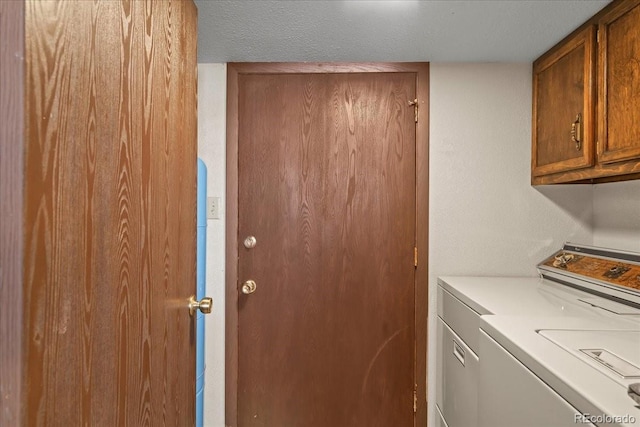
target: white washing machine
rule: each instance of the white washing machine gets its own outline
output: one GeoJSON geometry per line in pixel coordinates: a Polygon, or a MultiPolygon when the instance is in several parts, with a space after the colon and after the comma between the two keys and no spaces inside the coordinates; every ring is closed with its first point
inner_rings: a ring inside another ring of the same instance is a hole
{"type": "Polygon", "coordinates": [[[640,331],[640,293],[628,284],[635,284],[633,275],[640,271],[640,255],[567,244],[561,251],[539,265],[542,278],[441,277],[438,282],[438,341],[436,395],[436,425],[451,427],[491,427],[605,425],[640,425],[640,407],[626,395],[628,386],[639,379],[630,377],[615,379],[616,373],[607,373],[607,364],[620,364],[628,371],[640,365],[640,333],[632,331],[640,331]],[[591,331],[589,344],[572,345],[574,338],[570,333],[557,331],[591,331]],[[626,331],[616,336],[612,331],[626,331]],[[575,273],[586,269],[587,274],[575,273]]]}

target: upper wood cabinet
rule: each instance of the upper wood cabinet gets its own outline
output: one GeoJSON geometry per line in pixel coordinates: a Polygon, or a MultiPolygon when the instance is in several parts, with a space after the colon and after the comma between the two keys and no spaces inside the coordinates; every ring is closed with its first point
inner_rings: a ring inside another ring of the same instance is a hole
{"type": "Polygon", "coordinates": [[[618,3],[601,18],[598,23],[600,46],[598,62],[599,66],[599,101],[600,111],[598,155],[598,161],[605,164],[640,158],[640,1],[624,1],[618,3]]]}
{"type": "Polygon", "coordinates": [[[615,0],[557,45],[534,62],[533,69],[532,175],[532,185],[577,182],[600,182],[640,178],[640,0],[615,0]]]}
{"type": "Polygon", "coordinates": [[[595,25],[585,29],[576,35],[559,49],[534,63],[533,72],[533,131],[532,174],[538,176],[578,169],[593,165],[594,157],[593,141],[595,48],[595,25]]]}

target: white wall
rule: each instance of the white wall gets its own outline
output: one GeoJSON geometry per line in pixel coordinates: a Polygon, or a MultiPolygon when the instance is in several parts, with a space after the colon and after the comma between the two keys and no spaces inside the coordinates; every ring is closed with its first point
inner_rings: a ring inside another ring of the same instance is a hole
{"type": "Polygon", "coordinates": [[[207,270],[206,274],[207,294],[214,299],[214,311],[205,317],[205,366],[204,427],[224,427],[225,389],[225,378],[224,374],[225,360],[224,346],[225,326],[225,223],[226,147],[226,64],[198,64],[198,154],[208,168],[208,197],[220,197],[220,220],[207,220],[207,270]]]}
{"type": "Polygon", "coordinates": [[[594,185],[594,197],[593,201],[594,207],[594,245],[619,249],[623,249],[640,252],[640,180],[633,181],[601,184],[594,185]]]}
{"type": "Polygon", "coordinates": [[[592,186],[530,187],[531,110],[531,64],[453,64],[431,64],[430,87],[430,148],[429,279],[429,425],[433,425],[435,397],[435,375],[436,277],[442,275],[470,275],[535,276],[535,265],[561,246],[566,241],[592,245],[592,186]]]}

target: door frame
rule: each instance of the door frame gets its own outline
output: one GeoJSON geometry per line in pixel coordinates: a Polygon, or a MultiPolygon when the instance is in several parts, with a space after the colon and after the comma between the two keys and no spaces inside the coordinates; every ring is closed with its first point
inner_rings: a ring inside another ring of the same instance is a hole
{"type": "Polygon", "coordinates": [[[23,217],[25,172],[23,166],[26,146],[25,139],[25,36],[25,2],[0,2],[0,84],[2,91],[0,98],[0,184],[0,258],[0,378],[2,378],[2,396],[0,400],[0,425],[22,425],[24,421],[22,394],[25,388],[23,371],[26,365],[23,332],[23,297],[23,246],[23,217]]]}
{"type": "Polygon", "coordinates": [[[226,290],[225,305],[225,423],[227,427],[236,427],[238,418],[237,408],[238,388],[238,262],[238,99],[239,95],[238,78],[242,74],[331,73],[416,73],[416,91],[419,102],[419,119],[416,125],[416,232],[417,264],[414,287],[415,297],[415,344],[416,412],[413,425],[420,426],[426,425],[427,413],[426,391],[427,377],[428,258],[429,146],[429,63],[227,63],[226,163],[226,205],[225,286],[226,290]]]}

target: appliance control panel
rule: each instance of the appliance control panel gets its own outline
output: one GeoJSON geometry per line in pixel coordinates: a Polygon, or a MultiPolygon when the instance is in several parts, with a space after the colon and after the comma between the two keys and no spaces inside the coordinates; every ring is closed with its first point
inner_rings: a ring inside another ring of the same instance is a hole
{"type": "Polygon", "coordinates": [[[640,293],[640,254],[616,252],[604,249],[566,244],[562,249],[538,265],[539,269],[543,271],[553,271],[588,280],[590,279],[605,283],[624,287],[630,290],[640,293]]]}

